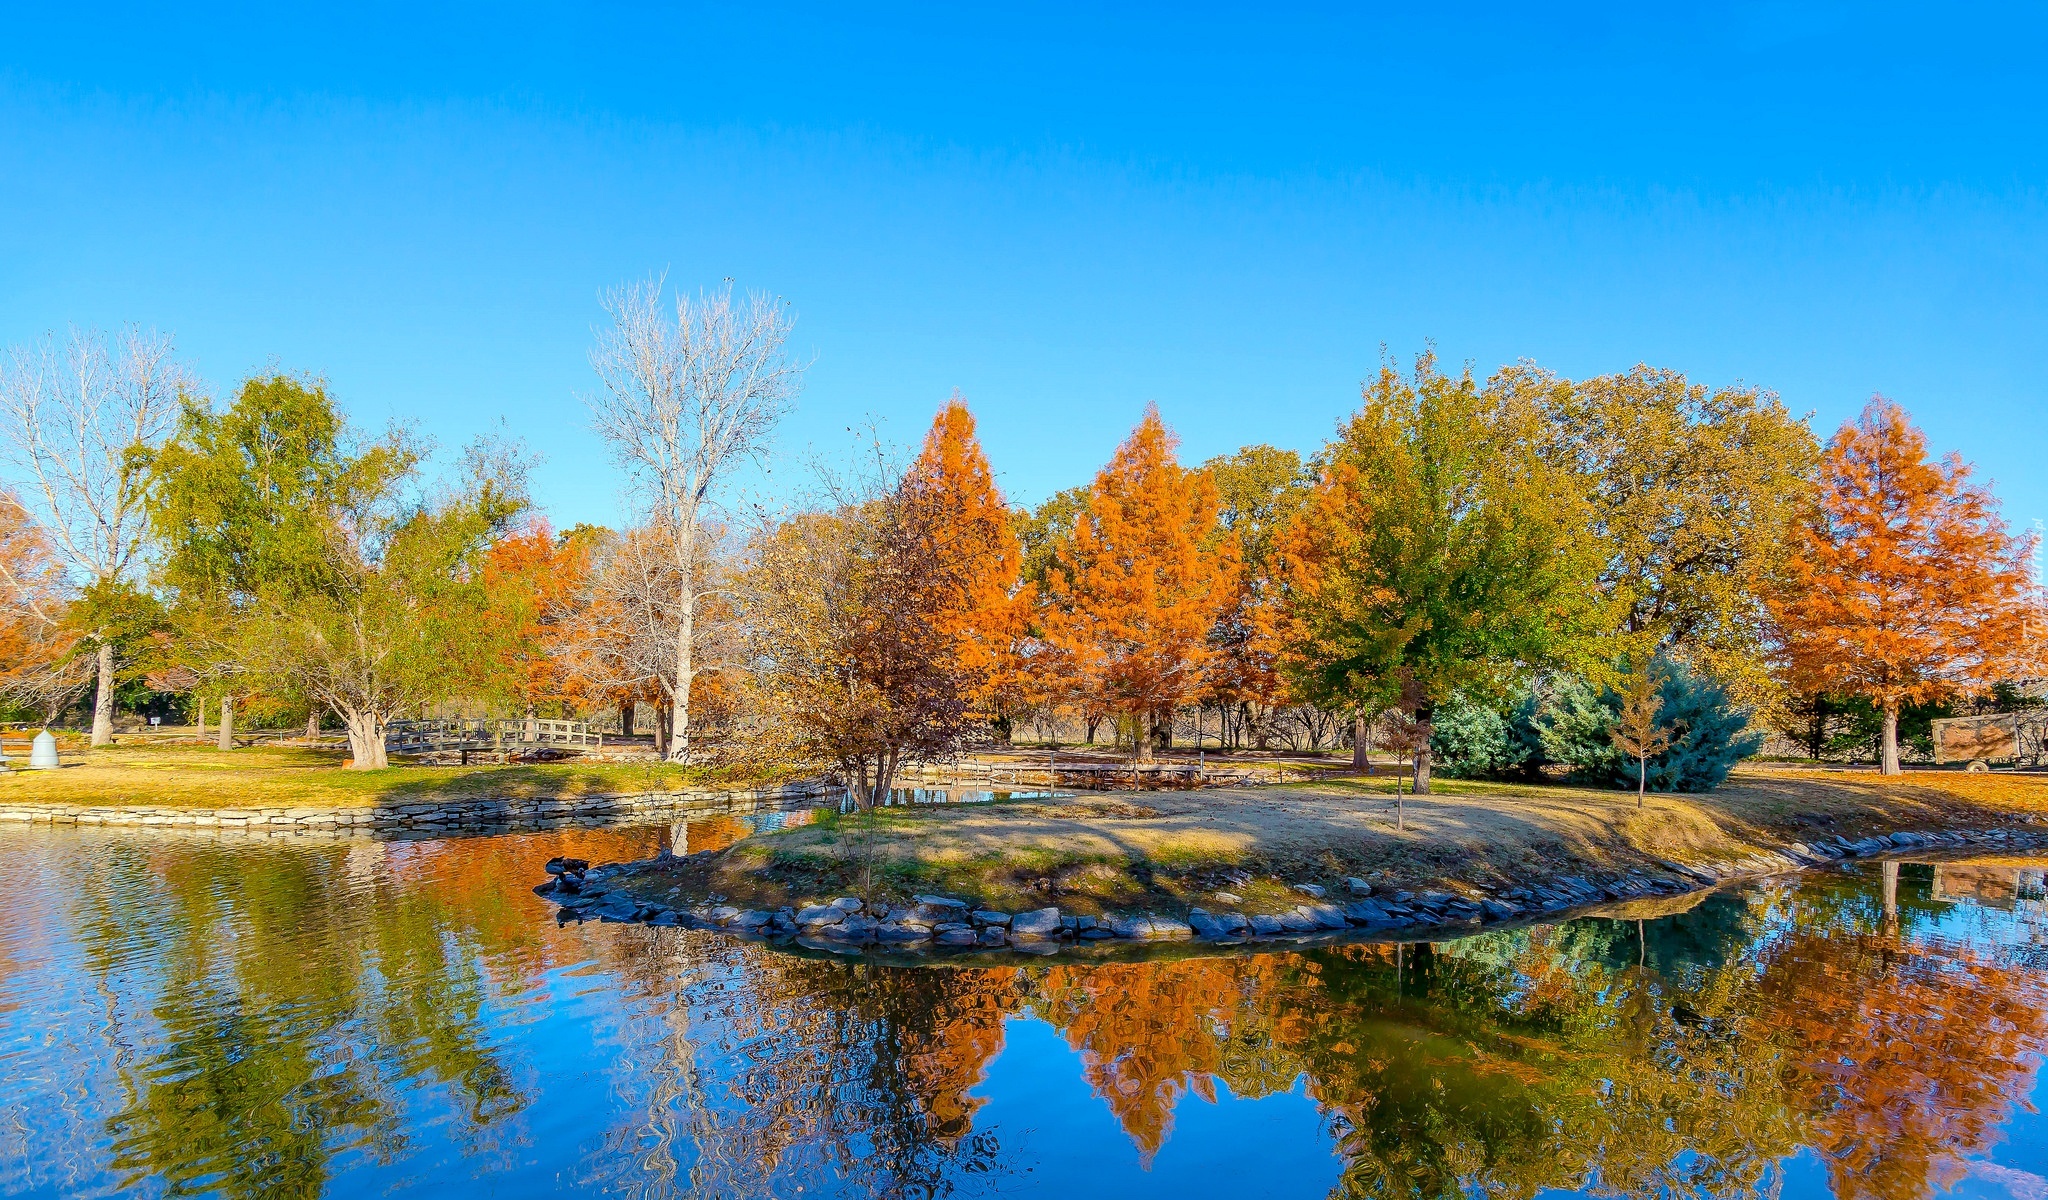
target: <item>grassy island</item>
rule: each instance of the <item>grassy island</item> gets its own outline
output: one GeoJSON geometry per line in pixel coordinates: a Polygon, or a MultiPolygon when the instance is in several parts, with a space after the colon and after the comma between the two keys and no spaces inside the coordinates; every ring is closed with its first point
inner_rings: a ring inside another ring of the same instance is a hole
{"type": "Polygon", "coordinates": [[[741,908],[771,909],[847,893],[896,902],[921,892],[947,893],[1007,911],[1053,904],[1072,914],[1129,911],[1181,914],[1227,893],[1247,911],[1299,903],[1293,884],[1310,883],[1337,890],[1348,876],[1414,889],[1472,885],[1493,890],[1567,874],[1610,875],[1672,863],[1723,867],[1796,843],[1906,831],[1993,830],[2048,820],[2048,776],[1913,772],[1889,779],[1875,773],[1749,766],[1712,794],[1651,796],[1640,810],[1633,795],[1554,785],[1440,781],[1435,794],[1405,798],[1405,830],[1395,831],[1391,779],[1349,778],[1271,787],[1080,795],[1065,799],[881,809],[749,837],[727,848],[637,869],[616,879],[614,887],[653,903],[684,905],[716,895],[741,908]]]}

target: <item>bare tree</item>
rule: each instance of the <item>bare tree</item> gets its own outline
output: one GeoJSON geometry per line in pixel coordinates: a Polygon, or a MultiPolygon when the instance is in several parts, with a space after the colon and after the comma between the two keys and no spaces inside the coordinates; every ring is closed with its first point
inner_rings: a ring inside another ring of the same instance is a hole
{"type": "Polygon", "coordinates": [[[687,762],[690,749],[690,689],[697,668],[695,652],[701,531],[724,479],[740,461],[758,457],[800,387],[802,367],[785,352],[794,317],[785,304],[755,292],[736,303],[730,286],[695,298],[677,295],[671,315],[660,279],[614,289],[603,301],[613,325],[600,332],[591,360],[604,389],[590,400],[597,428],[631,476],[648,509],[648,524],[668,532],[662,540],[675,558],[667,578],[675,589],[665,687],[673,699],[669,758],[687,762]]]}
{"type": "MultiPolygon", "coordinates": [[[[0,442],[0,456],[25,489],[23,498],[88,603],[87,612],[103,608],[136,582],[148,527],[144,503],[146,470],[132,450],[157,444],[168,431],[182,393],[193,386],[194,376],[176,360],[170,337],[130,327],[114,335],[74,328],[62,340],[51,334],[33,345],[14,347],[0,365],[0,421],[8,430],[0,442]]],[[[95,651],[97,676],[91,742],[96,746],[111,742],[118,632],[102,619],[79,632],[95,651]]]]}
{"type": "MultiPolygon", "coordinates": [[[[680,623],[678,596],[689,595],[696,611],[691,615],[693,683],[712,672],[729,670],[736,662],[738,637],[735,609],[722,584],[730,566],[719,554],[720,529],[699,527],[700,545],[688,556],[668,543],[677,534],[672,528],[644,527],[607,535],[593,545],[592,568],[573,612],[565,618],[564,655],[571,673],[594,691],[620,696],[658,697],[664,708],[674,705],[676,631],[680,623]],[[680,577],[679,561],[688,559],[695,575],[687,588],[680,577]]],[[[674,727],[670,723],[655,728],[657,749],[666,752],[674,727]]]]}

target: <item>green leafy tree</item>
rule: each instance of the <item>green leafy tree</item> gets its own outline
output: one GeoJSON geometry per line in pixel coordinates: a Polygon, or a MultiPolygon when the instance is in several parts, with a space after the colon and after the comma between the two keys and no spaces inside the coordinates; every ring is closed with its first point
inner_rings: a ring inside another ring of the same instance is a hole
{"type": "Polygon", "coordinates": [[[1544,410],[1548,455],[1583,481],[1604,558],[1598,576],[1613,648],[1603,659],[1642,659],[1668,652],[1715,676],[1743,703],[1762,710],[1780,702],[1779,688],[1769,668],[1769,602],[1785,569],[1792,533],[1812,494],[1811,474],[1820,454],[1809,426],[1771,392],[1741,385],[1710,389],[1674,371],[1639,365],[1625,372],[1572,382],[1525,364],[1503,369],[1488,382],[1489,390],[1519,395],[1544,410]]]}
{"type": "Polygon", "coordinates": [[[1442,773],[1457,778],[1493,778],[1532,775],[1544,760],[1540,738],[1534,725],[1538,702],[1533,690],[1525,687],[1510,695],[1505,704],[1487,702],[1459,693],[1438,707],[1432,731],[1431,753],[1442,773]]]}
{"type": "MultiPolygon", "coordinates": [[[[1429,727],[1437,706],[1459,690],[1497,697],[1534,667],[1568,660],[1587,636],[1598,556],[1579,482],[1545,455],[1542,411],[1514,392],[1482,392],[1468,371],[1451,377],[1426,353],[1407,377],[1388,363],[1365,389],[1365,404],[1316,460],[1317,482],[1287,541],[1287,671],[1298,695],[1329,708],[1354,709],[1386,704],[1409,676],[1423,689],[1416,720],[1429,727]]],[[[1428,791],[1431,756],[1426,739],[1415,757],[1415,791],[1428,791]]]]}
{"type": "Polygon", "coordinates": [[[481,561],[491,542],[523,508],[523,463],[481,444],[468,453],[462,480],[429,498],[414,493],[421,453],[397,432],[367,444],[350,432],[322,386],[283,376],[249,380],[226,412],[188,401],[175,436],[151,457],[152,520],[167,549],[163,575],[180,608],[176,639],[193,666],[248,689],[295,694],[333,710],[346,725],[355,768],[385,766],[384,729],[390,719],[461,690],[492,662],[481,561]]]}

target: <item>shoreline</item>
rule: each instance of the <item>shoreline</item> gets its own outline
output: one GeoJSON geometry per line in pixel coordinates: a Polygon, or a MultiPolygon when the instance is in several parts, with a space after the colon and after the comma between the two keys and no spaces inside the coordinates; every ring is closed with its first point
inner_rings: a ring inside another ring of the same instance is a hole
{"type": "Polygon", "coordinates": [[[648,898],[643,884],[664,882],[692,859],[713,859],[727,851],[594,866],[571,859],[548,863],[549,879],[532,890],[557,906],[557,922],[596,920],[713,931],[796,953],[882,957],[932,965],[978,958],[1215,949],[1451,939],[1490,929],[1514,928],[1585,916],[1628,916],[1627,907],[1652,908],[1643,918],[1684,911],[1727,885],[1857,861],[1891,859],[1914,854],[1958,855],[2048,851],[2048,817],[2014,813],[2014,826],[1833,835],[1757,848],[1748,855],[1697,864],[1665,858],[1618,872],[1571,864],[1502,888],[1439,875],[1431,888],[1349,878],[1340,893],[1318,884],[1279,881],[1296,905],[1190,907],[1178,912],[1068,913],[1055,903],[1022,912],[980,907],[980,896],[928,893],[894,901],[837,895],[802,906],[744,909],[713,893],[678,904],[648,898]]]}
{"type": "Polygon", "coordinates": [[[0,803],[0,823],[222,829],[446,829],[491,828],[510,824],[546,826],[550,823],[660,815],[702,808],[728,808],[753,804],[771,808],[789,802],[821,799],[840,789],[819,779],[787,784],[743,789],[692,789],[669,792],[593,794],[568,797],[511,797],[367,804],[347,808],[269,805],[210,808],[139,804],[80,804],[56,801],[0,803]]]}

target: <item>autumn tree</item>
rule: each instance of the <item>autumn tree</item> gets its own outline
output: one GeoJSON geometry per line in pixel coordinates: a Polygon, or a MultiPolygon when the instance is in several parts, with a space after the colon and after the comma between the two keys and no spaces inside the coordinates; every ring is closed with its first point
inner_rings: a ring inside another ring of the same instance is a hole
{"type": "Polygon", "coordinates": [[[1287,540],[1287,669],[1298,694],[1329,707],[1354,710],[1383,707],[1409,679],[1423,689],[1414,714],[1425,739],[1415,758],[1415,792],[1429,791],[1430,754],[1425,737],[1436,707],[1454,692],[1499,693],[1518,674],[1573,654],[1585,635],[1597,563],[1578,482],[1544,456],[1542,412],[1521,396],[1479,390],[1469,372],[1447,376],[1425,352],[1408,378],[1387,363],[1365,389],[1365,404],[1316,459],[1317,481],[1287,540]]]}
{"type": "Polygon", "coordinates": [[[1924,436],[1898,405],[1879,396],[1831,438],[1822,464],[1818,501],[1796,537],[1787,588],[1775,605],[1791,679],[1800,690],[1864,696],[1882,712],[1881,771],[1899,773],[1898,720],[1901,706],[1987,690],[2000,679],[2039,674],[2041,649],[2029,625],[2039,610],[2027,571],[2032,539],[2010,536],[1989,489],[1970,483],[1971,468],[1956,454],[1930,461],[1924,436]]]}
{"type": "Polygon", "coordinates": [[[1027,665],[1023,649],[1035,589],[1021,581],[1022,554],[1009,509],[975,433],[975,422],[964,400],[956,393],[941,409],[904,481],[903,501],[923,509],[917,520],[934,540],[933,551],[951,565],[943,581],[949,582],[933,620],[956,660],[951,669],[967,688],[971,709],[1008,740],[1011,721],[1027,700],[1027,665]]]}
{"type": "Polygon", "coordinates": [[[67,336],[12,349],[0,366],[0,461],[23,487],[18,497],[31,511],[50,548],[78,591],[66,615],[78,637],[94,654],[96,675],[91,743],[96,746],[111,742],[115,687],[121,658],[151,623],[136,617],[150,606],[141,591],[148,547],[144,472],[132,450],[158,444],[175,418],[180,394],[192,385],[192,375],[176,360],[170,338],[130,327],[115,336],[75,329],[67,336]]]}
{"type": "Polygon", "coordinates": [[[92,684],[95,664],[77,654],[78,638],[67,619],[70,591],[53,548],[29,512],[11,492],[0,490],[0,702],[27,707],[47,722],[92,684]]]}
{"type": "Polygon", "coordinates": [[[587,539],[558,537],[545,519],[537,519],[495,541],[484,556],[480,577],[489,602],[484,617],[496,665],[491,688],[508,696],[528,716],[535,714],[544,703],[573,698],[570,645],[590,563],[590,549],[587,539]]]}
{"type": "Polygon", "coordinates": [[[1239,570],[1236,545],[1216,537],[1217,499],[1215,487],[1204,472],[1183,469],[1175,459],[1177,441],[1152,405],[1094,482],[1087,511],[1078,517],[1058,551],[1058,565],[1048,570],[1043,622],[1049,671],[1075,699],[1134,722],[1139,760],[1150,761],[1156,723],[1199,693],[1215,653],[1209,637],[1218,617],[1232,601],[1239,570]]]}
{"type": "Polygon", "coordinates": [[[1235,713],[1239,731],[1248,730],[1258,748],[1264,749],[1270,736],[1273,712],[1290,699],[1280,666],[1281,630],[1279,537],[1305,492],[1301,460],[1295,452],[1258,444],[1211,460],[1202,467],[1218,490],[1220,535],[1232,541],[1241,567],[1230,602],[1211,630],[1215,653],[1204,695],[1227,716],[1235,713]]]}
{"type": "Polygon", "coordinates": [[[1613,744],[1626,756],[1636,761],[1638,769],[1638,808],[1644,807],[1648,760],[1670,749],[1676,739],[1676,731],[1661,719],[1664,705],[1661,682],[1650,668],[1633,673],[1621,696],[1621,709],[1610,735],[1613,744]]]}
{"type": "Polygon", "coordinates": [[[1674,371],[1640,365],[1626,372],[1573,382],[1524,363],[1498,371],[1486,388],[1536,404],[1545,413],[1549,456],[1583,483],[1603,557],[1597,583],[1607,606],[1604,622],[1614,644],[1603,660],[1647,661],[1661,652],[1676,655],[1722,683],[1741,704],[1767,708],[1779,698],[1769,666],[1769,599],[1782,572],[1791,533],[1807,502],[1818,449],[1809,427],[1769,391],[1740,385],[1710,389],[1674,371]]]}
{"type": "Polygon", "coordinates": [[[942,510],[925,502],[921,482],[905,475],[828,507],[798,513],[756,536],[740,580],[755,690],[795,753],[836,764],[857,803],[865,808],[885,799],[902,765],[948,752],[958,744],[968,724],[971,680],[964,676],[954,632],[971,587],[964,560],[944,552],[954,531],[941,521],[942,510]]]}

